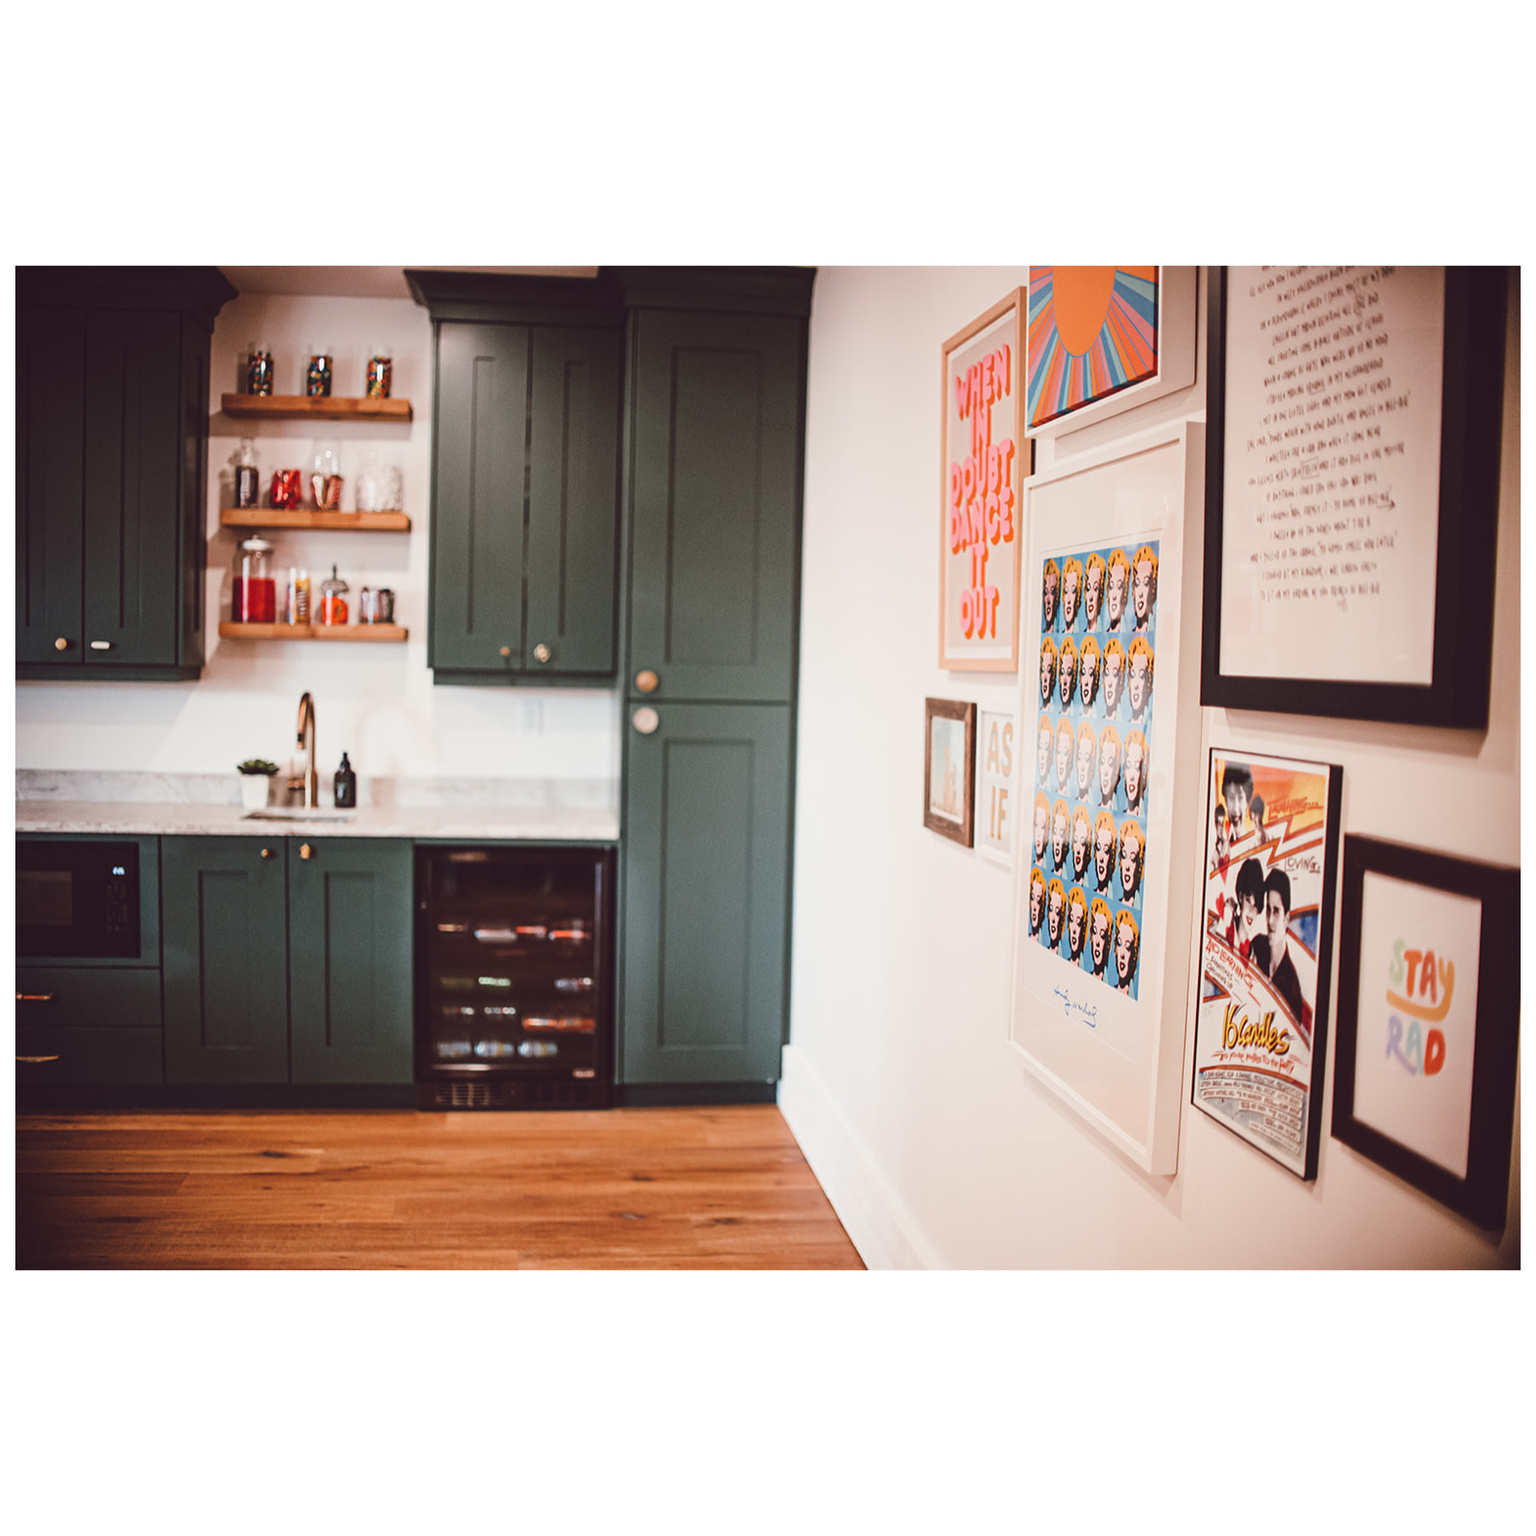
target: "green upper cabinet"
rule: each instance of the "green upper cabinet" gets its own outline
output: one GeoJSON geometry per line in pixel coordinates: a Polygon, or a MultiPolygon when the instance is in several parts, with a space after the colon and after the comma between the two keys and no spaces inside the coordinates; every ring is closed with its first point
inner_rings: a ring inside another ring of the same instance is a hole
{"type": "Polygon", "coordinates": [[[17,274],[17,677],[170,680],[198,677],[203,662],[205,625],[203,585],[210,344],[214,315],[236,291],[215,269],[21,268],[17,274]]]}
{"type": "MultiPolygon", "coordinates": [[[[630,333],[631,455],[628,490],[631,522],[628,691],[643,671],[656,674],[655,698],[700,701],[790,702],[794,697],[806,354],[805,314],[742,312],[765,300],[754,292],[699,291],[684,279],[681,294],[654,275],[635,272],[626,276],[626,298],[633,308],[630,333]]],[[[797,274],[782,283],[784,305],[808,310],[810,274],[797,274]]]]}
{"type": "Polygon", "coordinates": [[[609,285],[584,280],[413,272],[406,274],[417,297],[433,314],[436,354],[433,454],[429,660],[438,683],[606,682],[616,668],[618,484],[622,322],[609,285]]]}

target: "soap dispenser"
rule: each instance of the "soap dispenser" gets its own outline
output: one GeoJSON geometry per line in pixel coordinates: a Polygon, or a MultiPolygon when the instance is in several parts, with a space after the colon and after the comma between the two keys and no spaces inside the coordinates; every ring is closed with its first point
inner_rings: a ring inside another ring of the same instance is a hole
{"type": "Polygon", "coordinates": [[[348,754],[344,750],[340,765],[334,777],[334,804],[337,809],[356,809],[356,775],[350,764],[348,754]]]}

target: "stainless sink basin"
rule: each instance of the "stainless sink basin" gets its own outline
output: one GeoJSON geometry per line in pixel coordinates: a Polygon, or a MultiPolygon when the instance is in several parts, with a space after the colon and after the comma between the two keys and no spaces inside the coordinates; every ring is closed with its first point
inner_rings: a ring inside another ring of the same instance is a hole
{"type": "Polygon", "coordinates": [[[268,808],[246,812],[242,819],[251,819],[290,822],[347,822],[355,818],[356,812],[321,808],[268,808]]]}

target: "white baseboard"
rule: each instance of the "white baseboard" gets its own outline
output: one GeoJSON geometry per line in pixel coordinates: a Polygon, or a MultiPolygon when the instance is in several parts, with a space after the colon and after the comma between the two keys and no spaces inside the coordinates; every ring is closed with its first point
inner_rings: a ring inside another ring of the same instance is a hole
{"type": "Polygon", "coordinates": [[[792,1044],[784,1046],[777,1098],[779,1110],[849,1237],[868,1269],[937,1269],[943,1267],[902,1204],[850,1128],[814,1071],[792,1044]]]}

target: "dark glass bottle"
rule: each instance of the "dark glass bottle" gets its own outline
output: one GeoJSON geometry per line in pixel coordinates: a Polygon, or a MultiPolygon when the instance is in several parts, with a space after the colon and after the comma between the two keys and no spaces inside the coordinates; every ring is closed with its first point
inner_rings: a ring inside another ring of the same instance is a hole
{"type": "Polygon", "coordinates": [[[348,754],[344,751],[340,765],[334,777],[334,804],[337,809],[354,809],[356,805],[356,775],[350,764],[348,754]]]}

